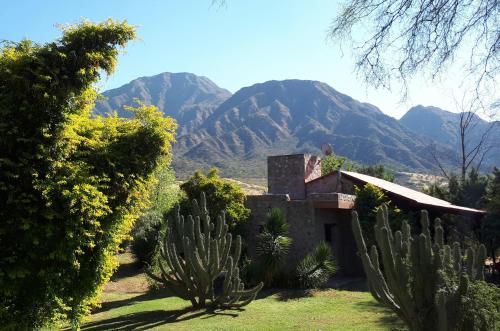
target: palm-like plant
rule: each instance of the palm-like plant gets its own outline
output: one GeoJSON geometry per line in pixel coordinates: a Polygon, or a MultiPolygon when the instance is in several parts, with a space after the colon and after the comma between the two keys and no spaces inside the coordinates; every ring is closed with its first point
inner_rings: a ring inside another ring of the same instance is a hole
{"type": "Polygon", "coordinates": [[[285,263],[293,240],[288,235],[288,224],[286,221],[283,211],[276,208],[271,210],[268,215],[267,222],[264,226],[262,233],[257,236],[256,250],[258,258],[258,265],[262,275],[265,284],[270,285],[276,275],[281,269],[285,263]]]}
{"type": "Polygon", "coordinates": [[[315,288],[324,285],[328,280],[337,270],[337,266],[334,260],[331,248],[329,244],[325,242],[321,242],[314,250],[314,251],[305,257],[297,266],[297,279],[301,288],[315,288]]]}

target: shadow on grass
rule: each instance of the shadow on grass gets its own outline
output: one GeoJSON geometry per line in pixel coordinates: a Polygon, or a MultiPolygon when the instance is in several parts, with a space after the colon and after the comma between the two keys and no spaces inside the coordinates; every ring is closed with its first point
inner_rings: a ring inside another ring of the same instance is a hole
{"type": "Polygon", "coordinates": [[[348,291],[361,292],[365,292],[369,291],[367,284],[366,278],[362,277],[339,276],[335,275],[327,282],[327,287],[339,290],[348,291]]]}
{"type": "Polygon", "coordinates": [[[309,297],[313,296],[313,292],[311,290],[305,289],[304,290],[300,289],[276,288],[265,289],[260,291],[257,296],[255,300],[263,299],[275,295],[278,301],[285,301],[303,298],[305,297],[309,297]]]}
{"type": "Polygon", "coordinates": [[[121,264],[111,278],[112,281],[116,281],[123,278],[132,277],[137,275],[143,272],[143,268],[139,262],[133,261],[134,262],[124,263],[126,264],[121,264]]]}
{"type": "MultiPolygon", "coordinates": [[[[145,330],[167,324],[179,322],[197,318],[205,319],[217,316],[239,317],[237,313],[233,313],[226,310],[202,309],[196,309],[191,307],[187,307],[182,309],[167,311],[161,310],[147,311],[129,314],[121,316],[88,323],[83,326],[81,330],[93,331],[106,330],[145,330]]],[[[241,309],[237,311],[242,311],[241,309]]]]}
{"type": "Polygon", "coordinates": [[[370,302],[364,301],[355,303],[357,309],[361,311],[365,311],[383,313],[379,320],[379,323],[385,326],[389,327],[390,330],[396,331],[400,331],[407,330],[406,326],[400,318],[390,309],[377,302],[370,301],[370,302]]]}
{"type": "Polygon", "coordinates": [[[152,290],[146,293],[136,296],[121,300],[103,302],[99,308],[93,310],[93,314],[104,312],[117,308],[134,304],[138,302],[146,301],[171,297],[172,293],[165,289],[159,290],[152,290]]]}

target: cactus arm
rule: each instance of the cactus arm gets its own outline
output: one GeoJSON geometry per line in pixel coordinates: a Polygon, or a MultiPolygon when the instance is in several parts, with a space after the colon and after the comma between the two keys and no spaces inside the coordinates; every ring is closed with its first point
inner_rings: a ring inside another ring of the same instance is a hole
{"type": "Polygon", "coordinates": [[[377,266],[377,269],[368,255],[365,242],[363,238],[361,227],[358,218],[357,212],[352,212],[352,224],[353,232],[358,249],[368,280],[369,286],[376,299],[378,299],[385,304],[391,307],[397,314],[400,310],[400,307],[394,301],[388,288],[384,277],[378,267],[378,255],[375,247],[372,248],[372,256],[373,260],[377,266]]]}

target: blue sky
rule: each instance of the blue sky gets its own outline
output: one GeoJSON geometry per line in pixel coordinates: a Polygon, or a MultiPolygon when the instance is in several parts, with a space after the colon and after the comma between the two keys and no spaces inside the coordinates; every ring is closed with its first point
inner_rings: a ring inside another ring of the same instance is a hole
{"type": "Polygon", "coordinates": [[[401,104],[398,88],[391,92],[374,89],[366,85],[354,72],[354,61],[349,52],[327,39],[327,31],[338,7],[338,1],[316,0],[228,0],[224,7],[211,6],[211,0],[181,0],[155,1],[151,0],[135,1],[130,0],[72,1],[68,0],[34,1],[16,1],[0,0],[0,39],[17,41],[23,38],[28,38],[40,43],[58,38],[61,34],[56,25],[79,22],[82,18],[97,21],[110,18],[127,21],[137,26],[140,39],[130,44],[121,56],[115,74],[98,83],[102,90],[120,86],[138,77],[152,75],[167,71],[172,72],[190,72],[208,77],[218,85],[234,92],[242,87],[274,79],[307,79],[324,81],[339,91],[362,101],[372,103],[389,115],[399,118],[412,106],[418,104],[438,106],[453,111],[454,105],[453,96],[460,92],[456,85],[460,82],[451,75],[443,82],[429,82],[423,78],[418,78],[410,84],[410,97],[401,104]]]}

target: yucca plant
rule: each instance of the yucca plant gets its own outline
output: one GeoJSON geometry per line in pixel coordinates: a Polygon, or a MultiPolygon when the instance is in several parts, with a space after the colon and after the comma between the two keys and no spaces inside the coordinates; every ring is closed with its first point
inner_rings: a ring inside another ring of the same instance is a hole
{"type": "Polygon", "coordinates": [[[302,288],[315,288],[324,285],[337,270],[337,266],[333,258],[332,250],[329,244],[325,242],[321,242],[315,249],[302,260],[298,263],[296,271],[298,284],[302,288]]]}
{"type": "Polygon", "coordinates": [[[271,210],[268,215],[267,222],[264,226],[263,231],[257,236],[256,251],[258,259],[258,268],[265,284],[269,285],[273,282],[273,278],[278,274],[285,263],[288,256],[289,250],[293,240],[288,235],[288,224],[286,221],[285,216],[282,210],[276,208],[271,210]]]}

